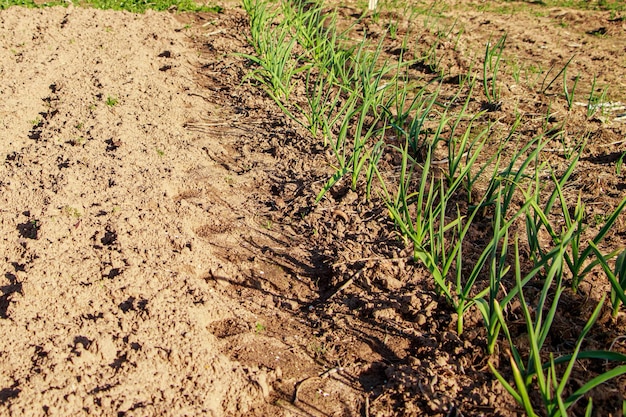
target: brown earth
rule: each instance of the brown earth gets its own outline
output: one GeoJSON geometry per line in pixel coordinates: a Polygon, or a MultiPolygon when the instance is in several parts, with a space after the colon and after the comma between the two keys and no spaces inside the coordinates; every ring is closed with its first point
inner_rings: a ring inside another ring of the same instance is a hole
{"type": "MultiPolygon", "coordinates": [[[[487,357],[480,316],[470,315],[464,335],[455,334],[456,318],[437,295],[426,272],[414,263],[382,207],[339,185],[317,206],[312,201],[331,171],[324,147],[286,118],[262,91],[245,79],[251,64],[233,53],[248,52],[246,14],[235,4],[220,14],[175,15],[150,12],[143,15],[71,7],[31,10],[14,7],[0,12],[0,262],[0,415],[254,415],[258,416],[519,415],[523,413],[490,373],[488,360],[505,370],[506,356],[487,357]]],[[[599,86],[610,85],[609,97],[614,103],[626,99],[626,23],[610,13],[532,7],[525,13],[480,12],[463,1],[442,10],[437,24],[447,28],[458,17],[456,27],[438,47],[447,78],[465,73],[472,60],[480,61],[485,42],[507,31],[507,60],[560,69],[575,52],[568,74],[581,74],[581,92],[597,73],[599,86]]],[[[504,82],[502,107],[484,117],[506,126],[514,108],[524,114],[521,143],[544,123],[548,104],[553,102],[551,124],[565,122],[573,140],[585,134],[589,139],[573,183],[588,205],[590,220],[613,209],[624,194],[624,174],[616,175],[615,163],[626,149],[626,125],[617,119],[622,110],[587,117],[584,107],[567,111],[557,89],[539,93],[527,83],[504,82]]],[[[555,350],[568,351],[598,298],[590,283],[577,294],[569,294],[551,342],[555,350]]],[[[585,347],[626,352],[624,314],[612,322],[607,311],[585,347]]],[[[626,379],[621,377],[592,392],[598,415],[618,415],[626,390],[626,379]]],[[[425,51],[434,42],[437,26],[416,18],[412,28],[425,51]]],[[[606,243],[607,248],[625,244],[626,220],[621,216],[606,243]]],[[[358,29],[381,34],[387,14],[364,21],[358,29]]],[[[549,161],[557,168],[564,164],[563,144],[556,141],[549,161]]],[[[588,379],[604,365],[592,365],[578,372],[575,383],[588,379]]],[[[339,13],[347,18],[361,9],[345,4],[339,13]]],[[[411,26],[397,16],[401,35],[411,26]]],[[[390,54],[398,46],[388,40],[390,54]]]]}

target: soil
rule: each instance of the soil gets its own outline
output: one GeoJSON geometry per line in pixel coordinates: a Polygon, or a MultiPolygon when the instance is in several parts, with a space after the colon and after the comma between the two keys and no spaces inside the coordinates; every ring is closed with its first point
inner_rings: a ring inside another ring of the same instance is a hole
{"type": "MultiPolygon", "coordinates": [[[[236,53],[250,53],[246,12],[233,3],[220,14],[126,13],[75,7],[38,9],[10,8],[0,12],[0,262],[0,415],[82,415],[419,416],[511,416],[524,414],[489,371],[488,361],[507,373],[508,360],[504,348],[491,358],[485,352],[484,330],[478,314],[468,315],[464,334],[456,335],[456,317],[439,296],[428,274],[416,263],[380,203],[339,184],[319,205],[313,200],[331,172],[325,147],[285,115],[247,76],[252,64],[236,53]]],[[[434,44],[438,28],[458,22],[438,46],[446,79],[455,80],[482,57],[485,42],[507,32],[507,59],[558,70],[575,54],[567,74],[580,74],[580,102],[585,100],[595,73],[599,92],[607,84],[612,103],[626,100],[626,22],[611,12],[551,9],[535,4],[513,14],[500,11],[476,11],[481,3],[447,2],[436,23],[386,14],[364,20],[355,30],[381,36],[386,18],[398,18],[400,35],[412,29],[426,52],[434,44]]],[[[558,89],[529,88],[532,71],[525,71],[526,83],[503,82],[502,105],[486,114],[485,119],[506,127],[516,109],[524,116],[519,141],[528,140],[546,121],[546,110],[552,105],[551,125],[567,124],[566,144],[585,134],[588,141],[573,181],[573,196],[580,192],[588,207],[589,227],[598,230],[593,220],[615,208],[625,193],[624,173],[616,174],[616,162],[626,150],[624,108],[590,115],[582,105],[568,111],[558,89]]],[[[569,351],[599,297],[600,278],[591,276],[577,293],[568,292],[549,341],[554,351],[569,351]]],[[[624,313],[613,320],[607,308],[584,347],[626,352],[624,313]]],[[[626,393],[626,379],[620,376],[592,392],[597,415],[618,416],[626,393]]],[[[605,240],[605,249],[625,245],[626,222],[623,214],[605,240]]],[[[585,364],[573,378],[577,385],[603,370],[603,364],[585,364]]],[[[556,140],[549,161],[558,171],[566,162],[562,142],[556,140]]],[[[346,2],[338,11],[347,20],[361,9],[346,2]]],[[[400,42],[388,38],[386,47],[391,55],[400,42]]],[[[523,325],[518,319],[514,335],[523,336],[523,325]]],[[[422,77],[436,76],[424,66],[422,77]]]]}

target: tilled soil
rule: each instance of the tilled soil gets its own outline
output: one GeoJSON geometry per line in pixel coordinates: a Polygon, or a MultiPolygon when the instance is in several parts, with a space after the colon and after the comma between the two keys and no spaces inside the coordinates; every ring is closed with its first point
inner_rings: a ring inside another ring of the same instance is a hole
{"type": "MultiPolygon", "coordinates": [[[[290,120],[246,76],[252,65],[236,53],[249,53],[246,14],[234,4],[220,14],[171,15],[149,12],[144,15],[72,7],[31,10],[14,7],[0,12],[0,159],[0,263],[0,415],[283,415],[288,416],[493,415],[510,416],[523,414],[489,371],[488,360],[506,371],[507,355],[487,357],[480,316],[469,315],[464,335],[456,335],[456,318],[436,292],[428,274],[414,262],[382,206],[340,184],[317,206],[312,201],[331,171],[325,148],[290,120]]],[[[467,11],[459,19],[465,27],[462,45],[445,61],[450,77],[465,70],[471,57],[493,33],[509,32],[508,47],[521,59],[544,64],[580,51],[571,72],[598,73],[601,81],[615,86],[616,102],[623,92],[625,25],[607,13],[550,10],[545,17],[508,16],[467,11]],[[605,38],[586,33],[605,25],[605,38]]],[[[613,116],[588,120],[581,109],[567,118],[573,132],[588,132],[590,140],[577,173],[576,185],[591,208],[591,216],[611,211],[624,193],[624,177],[616,175],[614,163],[625,150],[626,127],[613,116]]],[[[591,284],[566,297],[566,310],[556,324],[552,345],[565,351],[585,322],[597,296],[591,284]]],[[[487,116],[505,123],[512,107],[526,113],[524,141],[542,123],[546,101],[531,94],[532,90],[508,84],[501,109],[487,116]]],[[[586,347],[626,351],[624,315],[613,321],[606,312],[586,347]]],[[[618,415],[626,388],[626,379],[615,379],[593,393],[598,415],[618,415]]],[[[622,215],[606,245],[623,245],[626,228],[622,215]]],[[[577,376],[581,382],[600,369],[590,367],[577,376]]],[[[555,150],[552,162],[557,169],[565,161],[555,150]]],[[[359,10],[347,4],[341,12],[347,17],[359,10]]],[[[422,42],[433,42],[433,35],[424,29],[422,42]]],[[[372,20],[368,33],[384,30],[372,20]]],[[[514,330],[521,339],[524,331],[520,320],[514,330]]],[[[475,231],[476,243],[485,238],[475,231]]],[[[555,119],[566,113],[559,107],[555,119]]]]}

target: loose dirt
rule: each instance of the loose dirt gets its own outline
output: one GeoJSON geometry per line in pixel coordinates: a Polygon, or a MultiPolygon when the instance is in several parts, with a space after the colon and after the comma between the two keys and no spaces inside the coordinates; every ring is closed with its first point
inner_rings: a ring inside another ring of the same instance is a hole
{"type": "MultiPolygon", "coordinates": [[[[72,7],[35,10],[13,7],[0,13],[0,316],[0,415],[229,415],[269,416],[518,415],[522,413],[489,371],[487,361],[506,368],[506,356],[487,357],[479,317],[468,317],[467,330],[460,338],[455,332],[455,318],[435,292],[427,274],[414,263],[382,207],[339,185],[320,205],[312,201],[331,171],[325,149],[279,111],[274,103],[246,78],[251,64],[235,53],[249,53],[246,13],[233,4],[220,14],[177,15],[149,12],[144,15],[72,7]]],[[[604,13],[551,10],[545,17],[516,16],[516,22],[499,14],[468,12],[461,17],[467,34],[456,56],[458,72],[494,32],[509,31],[511,47],[522,61],[532,58],[543,64],[578,53],[572,72],[598,73],[600,81],[614,85],[617,102],[624,91],[625,23],[604,13]],[[603,38],[589,33],[604,26],[603,38]]],[[[624,191],[624,178],[615,174],[614,163],[625,150],[625,124],[608,119],[569,118],[593,138],[581,164],[577,186],[599,215],[615,207],[624,191]]],[[[588,288],[568,301],[572,314],[564,317],[553,345],[581,327],[593,305],[588,288]]],[[[624,316],[612,323],[606,314],[590,346],[626,352],[624,316]]],[[[543,114],[527,96],[529,90],[509,85],[499,117],[507,117],[506,109],[516,105],[526,113],[529,136],[543,114]]],[[[626,379],[620,378],[594,392],[599,415],[618,415],[626,388],[626,379]]],[[[623,217],[607,240],[614,244],[623,243],[626,227],[623,217]]],[[[359,9],[348,5],[341,12],[347,17],[359,9]]],[[[384,30],[373,21],[367,31],[384,30]]],[[[424,43],[434,38],[424,29],[424,43]]]]}

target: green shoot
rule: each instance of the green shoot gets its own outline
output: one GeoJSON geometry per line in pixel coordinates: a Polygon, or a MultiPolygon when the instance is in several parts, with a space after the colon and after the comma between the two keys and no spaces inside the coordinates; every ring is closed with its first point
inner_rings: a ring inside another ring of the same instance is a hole
{"type": "Polygon", "coordinates": [[[620,176],[621,174],[624,159],[626,156],[626,151],[623,153],[622,153],[620,157],[616,163],[616,165],[615,169],[616,175],[620,176]]]}
{"type": "Polygon", "coordinates": [[[487,108],[495,110],[500,106],[500,91],[497,82],[497,78],[502,55],[504,48],[507,35],[505,33],[496,43],[492,45],[491,42],[488,42],[485,49],[485,55],[483,65],[483,87],[485,95],[487,99],[487,108]]]}
{"type": "Polygon", "coordinates": [[[564,95],[566,99],[568,107],[568,110],[572,111],[571,110],[573,106],[575,94],[575,91],[580,77],[578,74],[574,79],[574,83],[570,92],[569,88],[568,90],[567,83],[567,76],[566,71],[564,71],[563,76],[563,83],[564,95]]]}
{"type": "MultiPolygon", "coordinates": [[[[519,261],[516,261],[515,272],[517,287],[516,294],[519,298],[528,336],[529,353],[528,362],[524,361],[509,333],[507,324],[502,315],[499,315],[501,324],[507,338],[511,353],[510,358],[514,379],[513,386],[489,363],[491,370],[505,388],[530,416],[537,416],[536,406],[531,399],[530,392],[536,389],[540,396],[546,415],[553,417],[567,417],[567,410],[592,389],[613,378],[626,373],[626,365],[618,366],[595,377],[585,383],[570,395],[566,394],[569,380],[578,359],[590,359],[626,362],[626,355],[602,351],[581,351],[582,343],[600,314],[604,300],[604,296],[599,302],[578,338],[573,353],[556,358],[551,354],[549,363],[542,363],[542,348],[548,335],[556,313],[560,297],[564,288],[562,284],[563,258],[567,244],[572,234],[570,230],[563,242],[541,262],[547,269],[542,290],[533,315],[524,296],[523,288],[529,276],[522,279],[519,261]],[[557,367],[561,363],[568,365],[560,376],[557,367]]],[[[517,240],[515,245],[516,259],[520,259],[517,240]]],[[[534,275],[538,269],[536,268],[530,273],[534,275]]],[[[588,414],[591,405],[587,405],[588,414]]]]}
{"type": "Polygon", "coordinates": [[[105,104],[110,107],[113,107],[118,104],[119,100],[117,97],[111,96],[107,96],[107,98],[105,104]]]}
{"type": "Polygon", "coordinates": [[[603,110],[606,102],[606,98],[608,91],[608,87],[603,88],[600,93],[601,94],[596,95],[596,77],[594,76],[588,100],[587,109],[587,117],[590,118],[596,113],[598,109],[603,110]]]}
{"type": "Polygon", "coordinates": [[[626,250],[622,251],[616,259],[614,270],[611,270],[605,257],[593,242],[589,243],[607,276],[608,279],[611,284],[610,298],[612,309],[612,314],[613,318],[616,318],[619,312],[620,304],[626,307],[626,250]]]}
{"type": "Polygon", "coordinates": [[[566,73],[568,67],[572,61],[575,56],[574,54],[567,62],[564,66],[548,84],[548,85],[544,87],[545,82],[548,76],[552,70],[552,68],[550,68],[544,77],[544,79],[542,83],[541,90],[542,94],[545,94],[550,88],[555,81],[563,74],[564,78],[564,87],[566,90],[566,96],[568,95],[567,90],[565,85],[566,73]]]}

